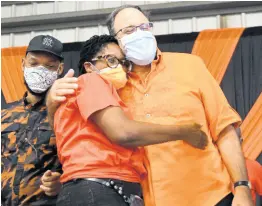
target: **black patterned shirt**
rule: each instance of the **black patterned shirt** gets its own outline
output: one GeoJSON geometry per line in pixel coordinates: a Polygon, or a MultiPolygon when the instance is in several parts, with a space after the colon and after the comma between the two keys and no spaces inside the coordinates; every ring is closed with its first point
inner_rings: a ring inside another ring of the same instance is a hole
{"type": "Polygon", "coordinates": [[[40,189],[41,179],[45,171],[49,170],[61,172],[61,166],[58,160],[57,153],[55,136],[48,122],[46,106],[44,104],[44,99],[34,105],[29,104],[26,100],[26,93],[24,98],[14,104],[9,108],[1,111],[1,123],[2,121],[1,130],[1,195],[2,204],[7,206],[28,205],[55,205],[56,198],[46,196],[42,190],[40,189]]]}

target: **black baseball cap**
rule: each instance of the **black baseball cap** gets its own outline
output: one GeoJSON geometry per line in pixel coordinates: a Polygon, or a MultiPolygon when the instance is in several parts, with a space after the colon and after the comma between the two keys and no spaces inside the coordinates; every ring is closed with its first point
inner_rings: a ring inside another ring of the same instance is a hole
{"type": "Polygon", "coordinates": [[[62,55],[63,48],[63,44],[57,39],[49,35],[37,35],[39,36],[35,36],[29,43],[26,53],[31,52],[37,51],[41,51],[49,53],[54,55],[60,59],[61,60],[63,60],[64,59],[62,55]]]}

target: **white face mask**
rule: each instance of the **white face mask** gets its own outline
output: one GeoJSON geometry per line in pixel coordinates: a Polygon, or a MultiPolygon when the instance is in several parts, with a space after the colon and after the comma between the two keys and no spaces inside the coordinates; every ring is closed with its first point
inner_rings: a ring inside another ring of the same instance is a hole
{"type": "Polygon", "coordinates": [[[58,76],[58,72],[56,71],[51,71],[46,68],[43,66],[38,66],[36,67],[24,67],[24,77],[26,82],[28,86],[33,92],[38,93],[42,93],[46,91],[54,82],[57,78],[58,76]]]}
{"type": "Polygon", "coordinates": [[[121,42],[123,46],[123,50],[127,59],[134,63],[138,65],[146,65],[151,64],[154,59],[156,55],[157,46],[156,44],[156,40],[154,36],[151,32],[147,31],[142,31],[138,30],[138,31],[123,37],[121,40],[121,42]]]}

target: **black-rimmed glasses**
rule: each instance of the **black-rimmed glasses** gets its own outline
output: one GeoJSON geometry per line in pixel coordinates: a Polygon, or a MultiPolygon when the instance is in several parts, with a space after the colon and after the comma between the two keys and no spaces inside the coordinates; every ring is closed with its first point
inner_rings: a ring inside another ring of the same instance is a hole
{"type": "Polygon", "coordinates": [[[110,55],[106,55],[104,56],[99,56],[95,58],[92,59],[92,61],[105,61],[107,63],[108,67],[112,68],[116,68],[120,63],[123,67],[128,68],[129,68],[131,64],[131,62],[125,59],[121,60],[120,61],[117,57],[110,55]]]}

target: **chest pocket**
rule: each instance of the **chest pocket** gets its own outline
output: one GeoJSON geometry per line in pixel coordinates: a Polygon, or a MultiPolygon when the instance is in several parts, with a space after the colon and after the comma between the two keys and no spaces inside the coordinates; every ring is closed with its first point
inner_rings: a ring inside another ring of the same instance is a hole
{"type": "Polygon", "coordinates": [[[7,154],[16,152],[16,145],[18,141],[17,134],[20,128],[21,127],[19,123],[13,123],[1,132],[1,154],[3,155],[7,155],[7,154]]]}
{"type": "Polygon", "coordinates": [[[39,125],[37,129],[38,129],[37,141],[36,143],[37,147],[45,153],[49,151],[56,151],[56,142],[54,133],[51,127],[48,123],[43,123],[39,125]]]}

